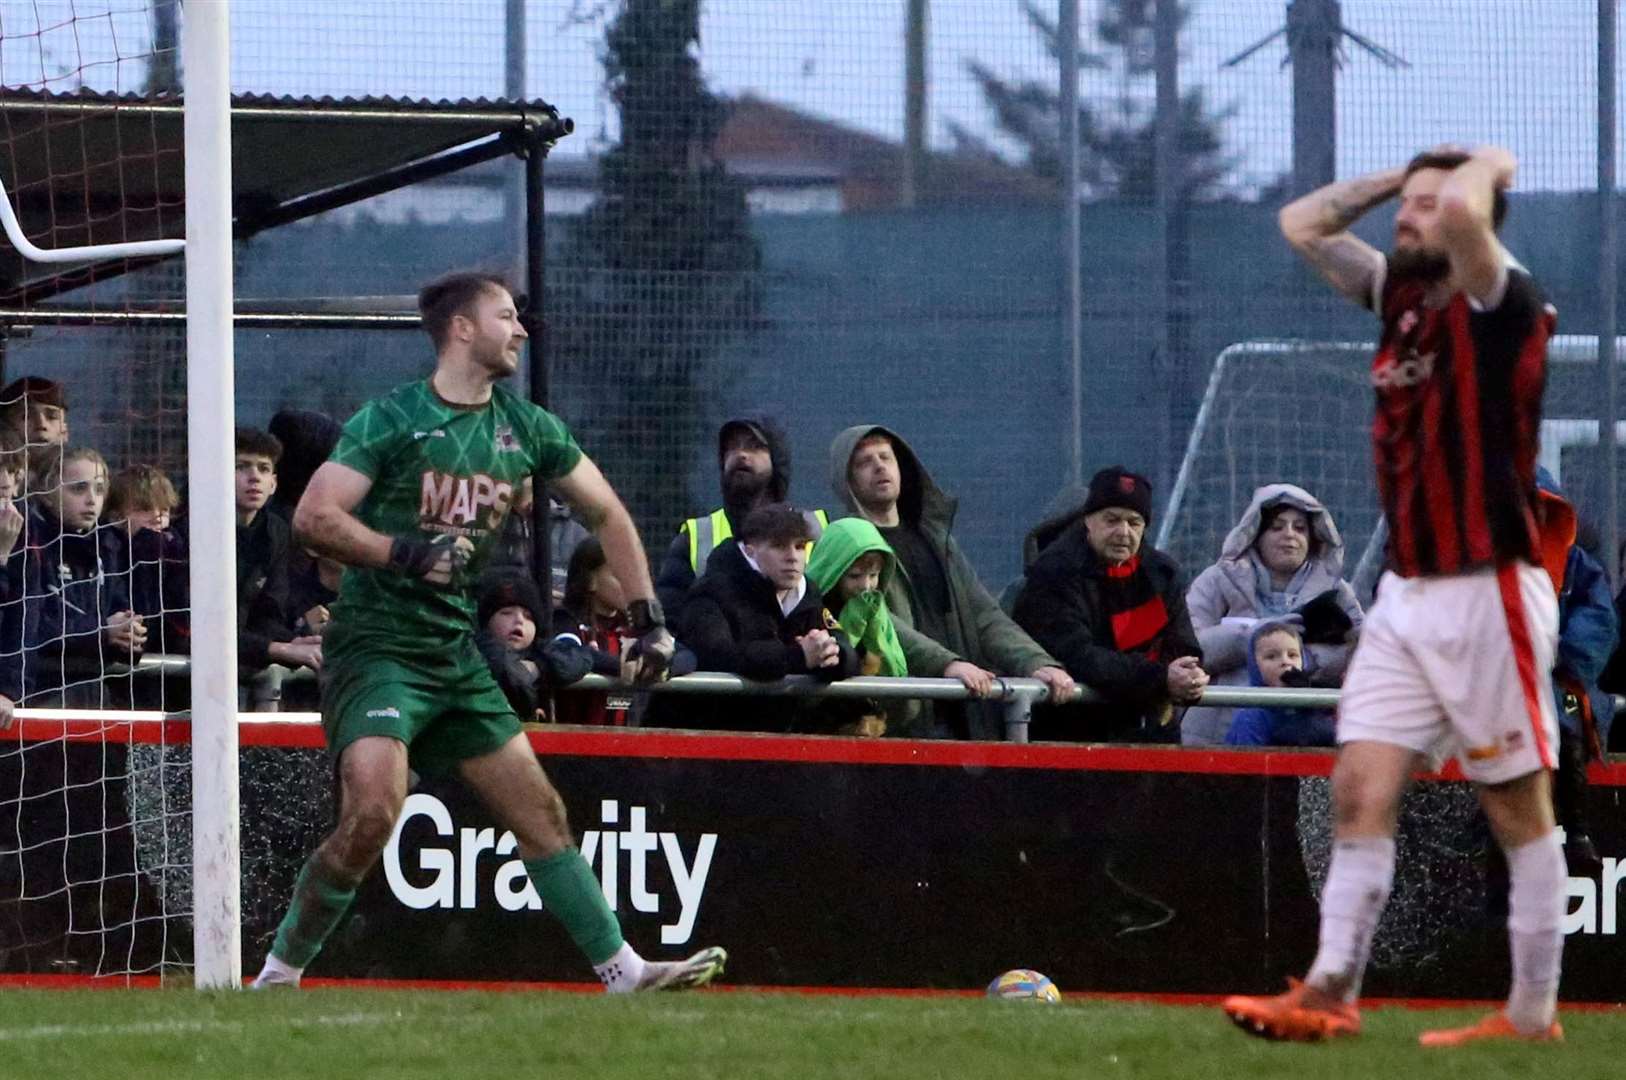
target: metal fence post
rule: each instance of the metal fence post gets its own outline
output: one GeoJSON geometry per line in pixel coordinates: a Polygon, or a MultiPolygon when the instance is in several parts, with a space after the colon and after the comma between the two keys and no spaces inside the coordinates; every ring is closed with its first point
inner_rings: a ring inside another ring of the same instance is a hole
{"type": "Polygon", "coordinates": [[[1029,730],[1033,703],[1036,696],[1033,692],[1018,688],[1011,688],[1004,709],[1005,736],[1007,742],[1026,744],[1029,740],[1029,730]]]}

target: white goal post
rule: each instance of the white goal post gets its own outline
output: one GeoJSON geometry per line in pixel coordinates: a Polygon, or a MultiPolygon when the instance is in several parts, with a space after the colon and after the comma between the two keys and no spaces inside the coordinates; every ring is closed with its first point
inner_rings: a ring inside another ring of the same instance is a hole
{"type": "Polygon", "coordinates": [[[238,772],[235,524],[232,451],[234,441],[233,262],[229,0],[194,1],[183,8],[187,396],[192,650],[191,685],[193,781],[194,980],[198,989],[238,988],[242,983],[238,772]]]}

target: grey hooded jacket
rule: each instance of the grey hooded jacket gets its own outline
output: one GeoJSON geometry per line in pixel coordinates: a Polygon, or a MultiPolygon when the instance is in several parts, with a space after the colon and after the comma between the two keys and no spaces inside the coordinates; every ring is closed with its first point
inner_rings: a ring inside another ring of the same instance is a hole
{"type": "MultiPolygon", "coordinates": [[[[1280,483],[1258,487],[1242,516],[1224,540],[1219,560],[1197,576],[1187,591],[1187,606],[1203,650],[1204,666],[1215,685],[1248,685],[1248,647],[1252,626],[1224,619],[1257,619],[1282,613],[1263,610],[1257,590],[1255,545],[1265,508],[1286,505],[1303,511],[1309,519],[1313,544],[1306,566],[1290,585],[1287,607],[1292,610],[1330,590],[1336,592],[1339,606],[1354,624],[1347,643],[1339,645],[1316,644],[1307,646],[1306,669],[1314,686],[1339,686],[1353,650],[1353,642],[1364,617],[1351,585],[1341,577],[1345,552],[1343,540],[1329,511],[1307,491],[1292,484],[1280,483]]],[[[1188,745],[1218,745],[1224,742],[1233,710],[1201,705],[1187,711],[1182,727],[1182,742],[1188,745]]]]}
{"type": "MultiPolygon", "coordinates": [[[[888,428],[866,423],[844,429],[832,442],[829,461],[832,490],[849,515],[865,517],[848,482],[848,465],[859,442],[873,433],[891,438],[901,471],[900,519],[919,528],[940,558],[948,582],[951,608],[945,615],[950,641],[936,642],[914,630],[917,596],[906,570],[900,565],[886,587],[886,601],[898,630],[911,675],[938,676],[949,663],[960,658],[1004,675],[1025,676],[1044,666],[1060,665],[1013,622],[979,581],[977,573],[950,534],[958,504],[937,486],[907,442],[888,428]]],[[[1001,739],[1003,728],[997,708],[968,709],[972,738],[1001,739]]],[[[897,734],[929,734],[935,719],[927,702],[914,731],[897,734]]]]}

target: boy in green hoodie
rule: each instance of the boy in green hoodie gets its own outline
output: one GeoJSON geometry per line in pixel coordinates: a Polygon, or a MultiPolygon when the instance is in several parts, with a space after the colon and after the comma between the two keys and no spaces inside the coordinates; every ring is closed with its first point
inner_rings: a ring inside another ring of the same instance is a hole
{"type": "MultiPolygon", "coordinates": [[[[911,672],[908,668],[904,638],[920,635],[910,627],[893,622],[884,592],[898,565],[894,551],[872,523],[862,518],[847,518],[830,523],[814,546],[805,571],[809,583],[820,592],[825,605],[859,653],[862,675],[899,676],[940,676],[960,679],[973,693],[981,694],[989,674],[961,659],[954,659],[941,670],[911,672]]],[[[873,709],[842,733],[875,736],[886,734],[908,735],[921,709],[916,701],[897,699],[888,701],[883,712],[873,709]]]]}

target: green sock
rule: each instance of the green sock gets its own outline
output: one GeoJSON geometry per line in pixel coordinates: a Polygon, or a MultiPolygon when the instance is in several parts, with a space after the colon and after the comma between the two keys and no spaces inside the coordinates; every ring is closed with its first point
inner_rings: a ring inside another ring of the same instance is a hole
{"type": "Polygon", "coordinates": [[[607,905],[601,888],[589,865],[576,848],[570,847],[552,856],[524,861],[524,865],[544,904],[562,923],[576,945],[594,966],[605,963],[619,951],[624,942],[617,918],[607,905]]]}
{"type": "Polygon", "coordinates": [[[355,887],[335,881],[317,853],[313,853],[305,863],[298,876],[289,908],[278,929],[271,953],[290,966],[304,968],[310,964],[355,898],[355,887]]]}

